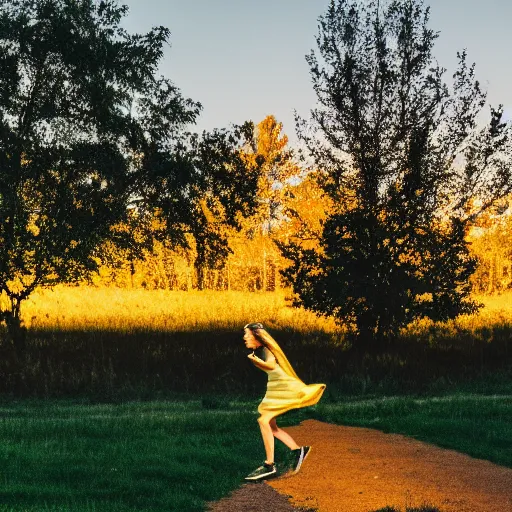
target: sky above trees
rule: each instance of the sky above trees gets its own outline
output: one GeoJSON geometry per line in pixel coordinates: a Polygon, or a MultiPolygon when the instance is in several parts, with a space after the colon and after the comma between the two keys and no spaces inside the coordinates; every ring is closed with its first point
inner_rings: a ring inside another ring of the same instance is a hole
{"type": "MultiPolygon", "coordinates": [[[[200,131],[242,122],[249,119],[257,123],[271,113],[282,123],[293,145],[296,141],[293,109],[306,118],[316,101],[304,56],[315,46],[318,16],[324,12],[329,0],[120,0],[130,8],[130,13],[123,23],[129,31],[146,32],[154,25],[163,25],[171,29],[171,47],[167,47],[160,71],[172,79],[185,96],[203,104],[203,111],[195,128],[200,131]]],[[[469,62],[476,62],[476,74],[487,89],[489,102],[494,105],[504,103],[507,119],[512,118],[512,69],[510,21],[512,17],[512,3],[508,0],[425,0],[431,7],[431,28],[441,32],[434,53],[442,66],[448,68],[447,81],[455,68],[457,51],[467,47],[469,62]]]]}

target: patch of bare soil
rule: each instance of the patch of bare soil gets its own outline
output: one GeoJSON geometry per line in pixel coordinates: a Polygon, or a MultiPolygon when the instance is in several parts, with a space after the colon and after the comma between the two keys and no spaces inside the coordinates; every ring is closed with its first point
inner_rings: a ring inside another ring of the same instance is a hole
{"type": "Polygon", "coordinates": [[[253,512],[315,512],[299,506],[293,507],[287,499],[292,497],[281,494],[265,483],[261,483],[251,483],[245,484],[228,496],[217,502],[209,504],[208,510],[212,512],[232,512],[236,511],[253,512]]]}
{"type": "Polygon", "coordinates": [[[299,474],[270,480],[265,483],[244,485],[230,496],[208,506],[211,512],[245,511],[250,512],[288,512],[314,508],[320,512],[367,512],[390,506],[401,509],[428,504],[444,512],[501,512],[512,511],[512,469],[507,468],[454,451],[439,448],[402,435],[384,433],[371,429],[333,425],[313,420],[306,420],[300,426],[286,428],[299,444],[312,445],[312,451],[299,474]]]}

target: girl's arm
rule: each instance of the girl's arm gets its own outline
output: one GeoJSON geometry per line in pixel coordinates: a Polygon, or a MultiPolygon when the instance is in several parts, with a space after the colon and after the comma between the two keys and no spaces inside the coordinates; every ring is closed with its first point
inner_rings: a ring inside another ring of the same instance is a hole
{"type": "Polygon", "coordinates": [[[265,354],[266,360],[264,361],[253,353],[249,354],[248,357],[253,363],[254,365],[263,370],[267,370],[271,371],[271,370],[275,369],[277,363],[275,358],[271,351],[265,348],[265,354]]]}

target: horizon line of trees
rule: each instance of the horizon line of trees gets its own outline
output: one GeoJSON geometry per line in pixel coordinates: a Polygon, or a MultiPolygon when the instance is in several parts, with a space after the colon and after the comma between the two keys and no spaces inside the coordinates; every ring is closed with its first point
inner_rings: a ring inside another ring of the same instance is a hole
{"type": "MultiPolygon", "coordinates": [[[[329,203],[314,180],[314,175],[296,183],[290,183],[281,198],[280,209],[288,215],[275,225],[271,233],[261,230],[255,235],[251,229],[227,233],[227,243],[231,251],[222,266],[205,268],[203,289],[223,291],[235,290],[242,291],[276,291],[282,289],[290,289],[290,284],[283,279],[280,272],[292,263],[283,257],[275,241],[287,239],[301,239],[304,245],[308,237],[304,234],[319,228],[320,220],[329,210],[329,203]]],[[[128,260],[125,253],[114,247],[104,249],[98,275],[85,282],[99,286],[113,286],[123,288],[140,288],[190,291],[200,289],[194,264],[195,256],[194,244],[192,240],[188,249],[173,247],[155,239],[150,249],[144,251],[140,259],[128,260]]],[[[466,237],[471,255],[477,259],[476,269],[470,280],[473,293],[490,295],[512,289],[512,197],[508,197],[497,208],[478,219],[471,228],[466,237]]]]}
{"type": "Polygon", "coordinates": [[[293,289],[293,303],[351,326],[358,346],[371,350],[392,340],[403,326],[422,316],[442,321],[479,308],[471,296],[472,288],[492,291],[508,285],[510,253],[505,247],[510,235],[509,216],[497,217],[497,205],[512,193],[512,124],[503,120],[503,107],[490,108],[489,122],[483,127],[477,121],[487,99],[464,50],[458,53],[458,66],[449,86],[432,52],[438,34],[429,27],[430,12],[422,0],[331,0],[318,25],[317,48],[306,57],[318,103],[309,120],[295,119],[303,150],[293,153],[280,123],[270,115],[256,126],[251,122],[199,134],[188,132],[202,109],[200,103],[184,97],[170,79],[156,75],[170,31],[157,26],[146,34],[129,34],[120,24],[128,9],[114,0],[14,0],[0,5],[0,291],[8,297],[9,307],[0,312],[15,345],[22,347],[20,308],[36,287],[89,280],[102,268],[104,281],[126,279],[130,286],[269,290],[285,284],[293,289]]]}

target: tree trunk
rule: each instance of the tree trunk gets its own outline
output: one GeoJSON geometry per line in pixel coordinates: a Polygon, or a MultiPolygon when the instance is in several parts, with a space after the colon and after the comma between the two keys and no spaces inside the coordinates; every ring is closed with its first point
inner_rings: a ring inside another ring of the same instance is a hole
{"type": "Polygon", "coordinates": [[[488,279],[487,294],[492,294],[492,293],[494,289],[494,266],[495,264],[494,259],[494,255],[490,257],[489,266],[489,272],[488,279]]]}
{"type": "Polygon", "coordinates": [[[196,264],[195,268],[196,272],[196,285],[198,290],[203,290],[204,288],[204,280],[205,276],[204,275],[205,272],[204,265],[200,263],[196,264]]]}
{"type": "Polygon", "coordinates": [[[358,333],[354,340],[353,349],[358,352],[363,352],[372,353],[376,351],[379,342],[378,325],[378,318],[370,312],[365,313],[367,314],[362,314],[357,320],[357,327],[358,333]]]}
{"type": "Polygon", "coordinates": [[[20,313],[21,300],[15,296],[9,295],[11,309],[2,313],[7,327],[7,332],[9,340],[15,348],[18,353],[23,350],[25,346],[26,336],[26,330],[22,325],[20,313]]]}
{"type": "Polygon", "coordinates": [[[206,268],[206,260],[205,249],[204,245],[200,240],[196,240],[196,252],[197,252],[194,264],[196,276],[196,286],[198,290],[203,290],[205,286],[205,282],[206,274],[205,276],[206,268]]]}
{"type": "Polygon", "coordinates": [[[133,260],[130,260],[130,279],[131,287],[133,290],[134,286],[134,279],[135,269],[133,260]]]}
{"type": "Polygon", "coordinates": [[[266,251],[264,248],[263,253],[263,266],[262,285],[262,289],[264,292],[267,291],[267,272],[266,255],[266,251]]]}

